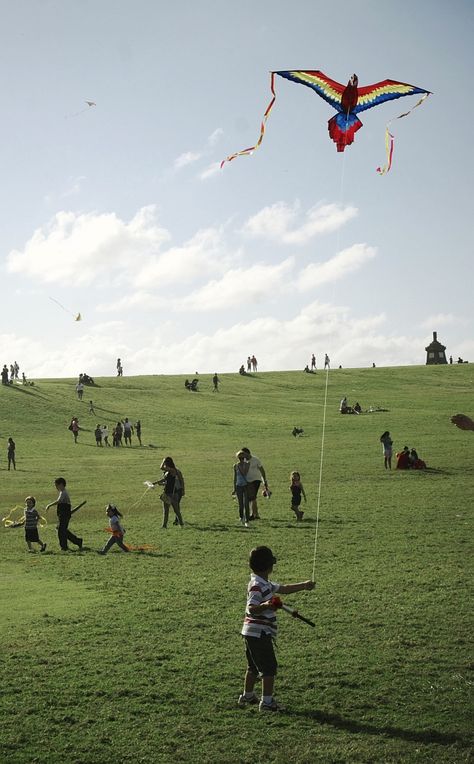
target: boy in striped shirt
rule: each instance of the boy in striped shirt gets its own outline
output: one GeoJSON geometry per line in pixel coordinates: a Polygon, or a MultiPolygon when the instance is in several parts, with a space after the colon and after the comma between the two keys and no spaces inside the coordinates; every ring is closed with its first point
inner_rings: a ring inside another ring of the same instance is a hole
{"type": "Polygon", "coordinates": [[[274,680],[277,670],[277,664],[272,640],[277,636],[276,609],[272,602],[272,598],[276,593],[289,594],[300,591],[314,589],[315,583],[310,580],[299,583],[283,585],[268,580],[277,561],[269,547],[259,545],[250,552],[249,564],[252,571],[248,588],[247,603],[244,621],[241,633],[245,640],[248,667],[245,676],[244,693],[239,696],[238,705],[242,707],[258,703],[258,699],[253,689],[259,676],[262,680],[262,696],[259,706],[259,711],[278,711],[279,707],[273,697],[274,680]]]}

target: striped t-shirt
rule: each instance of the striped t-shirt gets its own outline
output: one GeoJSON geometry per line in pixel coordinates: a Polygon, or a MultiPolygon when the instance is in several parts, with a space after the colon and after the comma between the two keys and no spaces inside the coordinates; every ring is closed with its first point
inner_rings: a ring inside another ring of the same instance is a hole
{"type": "Polygon", "coordinates": [[[272,582],[252,573],[250,579],[248,587],[246,612],[242,629],[241,634],[245,636],[260,637],[263,633],[276,638],[277,633],[276,612],[270,607],[257,615],[252,615],[249,611],[249,606],[259,605],[268,600],[279,591],[280,587],[278,583],[272,582]]]}
{"type": "Polygon", "coordinates": [[[29,530],[37,528],[38,522],[40,518],[38,511],[34,508],[25,508],[24,516],[25,522],[24,527],[29,530]]]}

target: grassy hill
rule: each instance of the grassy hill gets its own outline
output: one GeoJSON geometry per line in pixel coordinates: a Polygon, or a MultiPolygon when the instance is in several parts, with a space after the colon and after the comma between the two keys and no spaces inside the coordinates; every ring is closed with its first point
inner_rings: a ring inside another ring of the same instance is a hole
{"type": "Polygon", "coordinates": [[[199,394],[184,390],[184,377],[101,378],[77,402],[74,380],[44,380],[30,387],[0,387],[0,433],[5,455],[0,471],[2,516],[33,493],[40,509],[55,498],[54,477],[65,475],[73,503],[88,499],[70,525],[85,540],[85,552],[59,553],[53,509],[42,535],[49,545],[46,554],[27,554],[22,530],[0,528],[1,757],[4,762],[107,764],[112,761],[249,763],[253,762],[468,762],[472,753],[469,716],[474,664],[469,637],[472,632],[472,526],[474,433],[458,431],[448,419],[459,410],[474,415],[473,366],[331,370],[328,381],[319,531],[315,563],[317,588],[286,599],[317,623],[313,630],[281,613],[276,694],[288,711],[262,719],[257,710],[235,708],[246,664],[239,634],[245,602],[248,551],[257,544],[270,544],[279,559],[272,578],[285,583],[312,577],[326,376],[294,372],[223,376],[219,393],[212,393],[211,377],[201,378],[199,394]],[[231,494],[234,452],[245,444],[262,459],[274,495],[260,501],[261,520],[242,529],[231,494]],[[144,492],[143,480],[160,478],[159,463],[169,453],[185,474],[187,494],[181,506],[187,527],[162,530],[159,491],[144,492]],[[142,420],[142,447],[96,448],[94,436],[96,423],[112,425],[125,417],[142,420]],[[149,552],[95,554],[106,540],[104,506],[111,500],[123,511],[128,544],[153,546],[149,552]],[[415,447],[431,469],[425,472],[385,471],[378,437],[388,428],[395,448],[415,447]],[[289,472],[299,469],[308,497],[304,523],[296,525],[289,507],[289,472]],[[389,411],[341,417],[337,405],[345,394],[351,403],[385,408],[389,411]],[[6,439],[11,435],[17,444],[17,471],[6,472],[6,439]],[[77,414],[82,429],[76,445],[66,425],[77,414]],[[295,424],[304,428],[305,436],[295,439],[290,433],[295,424]],[[92,397],[96,415],[87,413],[92,397]]]}

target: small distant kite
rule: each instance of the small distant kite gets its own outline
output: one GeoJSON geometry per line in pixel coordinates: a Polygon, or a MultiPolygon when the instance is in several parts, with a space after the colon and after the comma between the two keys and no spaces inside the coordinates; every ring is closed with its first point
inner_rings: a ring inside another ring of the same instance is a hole
{"type": "Polygon", "coordinates": [[[66,115],[65,116],[66,119],[76,117],[87,111],[92,107],[96,107],[96,102],[88,100],[84,100],[85,104],[87,104],[87,108],[83,109],[77,112],[66,115]]]}
{"type": "Polygon", "coordinates": [[[267,120],[276,99],[276,95],[274,87],[275,75],[309,87],[338,111],[328,122],[328,130],[330,137],[336,144],[338,152],[343,152],[346,147],[353,143],[355,134],[363,125],[356,115],[360,112],[375,107],[384,102],[409,95],[422,94],[421,98],[409,111],[399,115],[388,122],[386,129],[386,144],[387,162],[385,166],[376,169],[380,174],[384,174],[390,170],[392,161],[394,138],[388,128],[392,121],[407,116],[430,95],[430,91],[408,84],[388,79],[369,86],[358,88],[358,76],[353,74],[345,86],[327,77],[323,72],[316,70],[271,71],[271,86],[272,98],[265,112],[261,125],[260,135],[256,145],[230,155],[221,162],[221,168],[225,163],[243,155],[251,155],[260,145],[263,139],[267,120]]]}
{"type": "Polygon", "coordinates": [[[81,321],[82,317],[80,312],[76,314],[69,310],[60,303],[59,301],[52,297],[48,298],[54,302],[66,312],[70,315],[73,316],[75,321],[81,321]]]}

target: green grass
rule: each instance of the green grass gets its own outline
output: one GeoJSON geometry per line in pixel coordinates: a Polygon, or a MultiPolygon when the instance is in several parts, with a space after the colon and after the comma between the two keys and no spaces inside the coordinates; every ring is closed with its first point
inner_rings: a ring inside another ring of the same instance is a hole
{"type": "Polygon", "coordinates": [[[73,503],[88,502],[74,517],[70,527],[85,538],[86,552],[60,554],[54,528],[54,509],[42,534],[49,545],[46,554],[27,554],[22,530],[0,529],[1,761],[27,763],[194,762],[225,764],[377,762],[469,762],[472,756],[470,696],[474,680],[472,649],[472,529],[474,433],[457,430],[448,419],[459,410],[474,415],[472,365],[331,371],[329,378],[315,590],[286,598],[317,624],[314,630],[280,613],[276,694],[288,711],[264,719],[255,709],[236,709],[245,666],[240,633],[248,577],[247,558],[252,545],[270,544],[279,558],[273,578],[285,583],[312,577],[325,381],[325,374],[271,373],[245,377],[223,374],[220,394],[213,394],[210,376],[202,380],[199,394],[186,392],[182,376],[103,379],[77,403],[72,380],[42,380],[33,387],[0,387],[1,436],[5,454],[8,435],[17,443],[17,472],[1,471],[1,514],[33,493],[40,509],[57,497],[52,480],[61,473],[67,478],[73,503]],[[247,444],[265,463],[273,498],[260,501],[262,520],[247,530],[237,526],[237,509],[231,498],[233,453],[247,444]],[[186,528],[162,530],[159,491],[144,492],[144,479],[157,479],[162,456],[172,454],[186,477],[187,495],[182,505],[186,528]],[[98,449],[94,440],[94,425],[126,417],[143,420],[143,448],[98,449]],[[104,506],[112,500],[122,509],[129,544],[152,544],[150,553],[96,555],[106,539],[104,506]],[[396,449],[414,445],[432,470],[425,472],[384,471],[379,435],[389,428],[396,449]],[[309,498],[304,523],[296,524],[289,509],[288,477],[291,470],[299,469],[309,498]],[[343,395],[365,408],[375,403],[389,412],[340,417],[337,406],[343,395]],[[66,425],[75,413],[84,429],[76,446],[66,425]],[[302,439],[290,436],[294,424],[305,428],[302,439]],[[88,400],[92,395],[97,415],[88,415],[88,400]]]}

